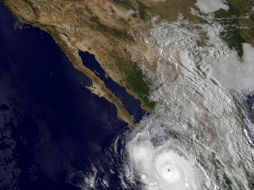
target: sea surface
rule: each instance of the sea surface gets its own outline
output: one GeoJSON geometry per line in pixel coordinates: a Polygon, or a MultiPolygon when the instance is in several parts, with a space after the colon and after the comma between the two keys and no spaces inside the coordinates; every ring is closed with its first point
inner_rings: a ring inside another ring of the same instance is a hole
{"type": "Polygon", "coordinates": [[[94,55],[93,55],[88,52],[84,52],[80,51],[79,54],[81,57],[85,66],[94,71],[99,78],[104,81],[105,85],[123,102],[125,107],[130,114],[134,117],[135,121],[139,121],[145,114],[145,113],[140,106],[140,101],[136,99],[135,99],[129,94],[127,92],[125,88],[119,85],[108,76],[100,65],[97,61],[94,55]]]}
{"type": "MultiPolygon", "coordinates": [[[[91,164],[104,163],[105,169],[114,167],[113,160],[109,159],[105,154],[114,137],[120,133],[129,129],[126,124],[117,118],[115,107],[103,98],[96,97],[80,84],[91,85],[91,80],[75,69],[49,34],[36,28],[20,23],[0,2],[0,189],[42,190],[61,189],[80,189],[74,185],[82,180],[80,173],[86,173],[91,168],[91,164]]],[[[120,93],[123,101],[127,98],[127,108],[133,112],[136,119],[140,118],[144,112],[139,108],[137,101],[124,94],[123,88],[120,93]]],[[[88,62],[94,57],[86,53],[85,58],[89,57],[88,62]]],[[[115,84],[111,84],[115,90],[120,88],[115,84]]],[[[112,175],[112,180],[114,184],[114,175],[112,175]]]]}

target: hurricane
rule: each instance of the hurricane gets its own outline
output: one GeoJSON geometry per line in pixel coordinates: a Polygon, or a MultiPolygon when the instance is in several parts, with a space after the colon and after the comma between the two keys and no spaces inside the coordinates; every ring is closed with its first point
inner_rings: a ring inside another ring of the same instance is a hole
{"type": "Polygon", "coordinates": [[[156,147],[148,140],[141,139],[143,138],[139,136],[134,138],[136,139],[129,145],[129,152],[134,156],[131,161],[136,170],[139,174],[143,182],[146,186],[146,189],[175,189],[179,190],[192,189],[198,189],[197,181],[199,177],[195,168],[195,162],[184,153],[180,148],[175,146],[175,142],[169,142],[170,140],[165,144],[156,147]]]}

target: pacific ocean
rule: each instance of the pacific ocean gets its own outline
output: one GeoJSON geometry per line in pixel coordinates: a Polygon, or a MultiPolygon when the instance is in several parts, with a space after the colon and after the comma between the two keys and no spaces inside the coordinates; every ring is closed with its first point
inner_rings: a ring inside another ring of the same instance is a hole
{"type": "MultiPolygon", "coordinates": [[[[116,110],[114,106],[103,98],[98,98],[80,84],[91,85],[91,80],[76,70],[49,34],[29,25],[21,24],[8,10],[1,2],[0,4],[0,118],[0,189],[46,190],[55,189],[80,189],[75,184],[79,184],[79,173],[85,173],[91,169],[91,161],[105,163],[106,168],[112,166],[111,160],[104,156],[105,152],[112,142],[112,138],[124,131],[129,130],[126,123],[119,120],[116,115],[116,110]]],[[[136,114],[139,118],[142,111],[136,114]]]]}

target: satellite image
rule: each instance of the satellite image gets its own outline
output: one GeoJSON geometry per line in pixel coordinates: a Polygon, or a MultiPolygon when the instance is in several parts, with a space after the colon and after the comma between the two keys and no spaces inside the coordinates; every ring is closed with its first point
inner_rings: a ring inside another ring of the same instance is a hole
{"type": "Polygon", "coordinates": [[[254,0],[0,0],[0,190],[254,190],[254,0]]]}

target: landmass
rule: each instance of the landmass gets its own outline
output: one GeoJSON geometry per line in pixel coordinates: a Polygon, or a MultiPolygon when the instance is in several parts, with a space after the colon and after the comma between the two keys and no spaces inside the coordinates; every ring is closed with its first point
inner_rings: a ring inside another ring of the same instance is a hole
{"type": "MultiPolygon", "coordinates": [[[[158,60],[158,53],[149,48],[146,42],[150,30],[154,24],[166,21],[176,21],[180,13],[186,18],[193,23],[205,22],[198,16],[192,13],[192,9],[189,7],[195,8],[196,0],[174,0],[168,1],[140,0],[53,0],[4,0],[6,5],[21,21],[32,25],[48,32],[54,39],[68,57],[75,68],[84,74],[92,80],[92,86],[86,88],[97,95],[105,98],[117,107],[118,117],[132,126],[135,125],[134,119],[128,112],[119,98],[107,88],[102,80],[91,70],[84,65],[78,53],[80,51],[87,51],[94,55],[105,71],[110,77],[120,85],[126,88],[127,92],[136,98],[140,100],[142,108],[147,112],[151,112],[154,107],[154,103],[149,99],[150,85],[149,80],[145,77],[140,69],[141,65],[145,65],[147,69],[155,70],[158,60]]],[[[220,19],[221,24],[235,30],[234,35],[228,35],[227,30],[222,35],[231,48],[235,48],[241,56],[242,50],[241,44],[246,41],[254,46],[254,14],[248,14],[254,5],[250,1],[244,0],[228,0],[229,10],[219,10],[214,13],[216,18],[220,19]],[[252,18],[246,20],[246,15],[252,18]]]]}

